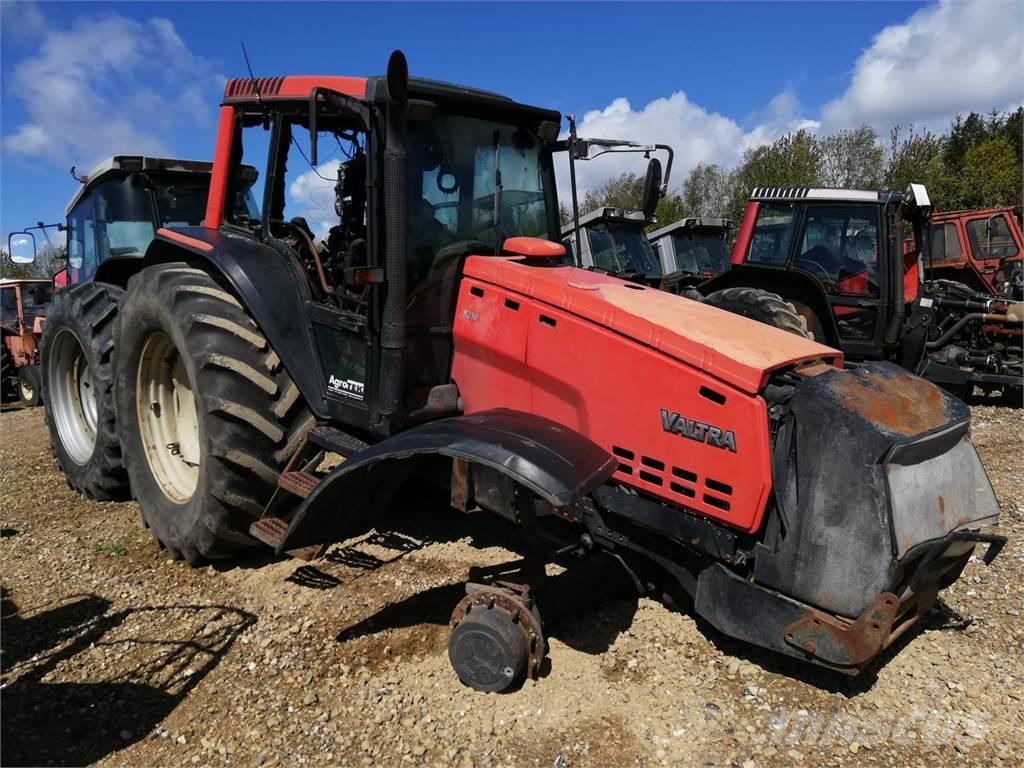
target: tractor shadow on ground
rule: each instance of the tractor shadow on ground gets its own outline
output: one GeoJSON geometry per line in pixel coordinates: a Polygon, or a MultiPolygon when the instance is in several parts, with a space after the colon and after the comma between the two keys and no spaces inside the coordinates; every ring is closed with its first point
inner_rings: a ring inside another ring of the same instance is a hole
{"type": "Polygon", "coordinates": [[[3,632],[1,650],[3,682],[1,765],[88,765],[147,736],[218,664],[241,632],[256,621],[252,615],[232,607],[188,605],[151,606],[111,612],[112,602],[95,594],[73,595],[52,604],[21,611],[5,588],[2,603],[3,632]],[[63,682],[43,681],[57,669],[63,682]],[[97,662],[107,659],[107,666],[101,668],[97,662]]]}
{"type": "Polygon", "coordinates": [[[877,657],[858,676],[851,676],[769,650],[757,647],[725,635],[701,618],[694,616],[697,625],[702,634],[722,652],[760,667],[763,671],[787,677],[830,693],[840,694],[847,698],[854,698],[871,690],[877,681],[879,672],[915,639],[923,633],[931,631],[951,631],[962,632],[973,623],[971,619],[965,618],[945,604],[940,598],[929,612],[901,635],[877,657]]]}

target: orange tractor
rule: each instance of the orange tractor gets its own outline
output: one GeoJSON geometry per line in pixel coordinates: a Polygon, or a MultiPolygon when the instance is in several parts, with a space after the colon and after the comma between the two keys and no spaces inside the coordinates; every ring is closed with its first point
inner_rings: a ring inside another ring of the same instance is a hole
{"type": "Polygon", "coordinates": [[[969,434],[969,411],[962,402],[886,361],[845,369],[841,351],[690,299],[565,264],[555,180],[555,154],[572,150],[560,136],[560,113],[463,86],[409,78],[404,55],[394,53],[384,77],[296,76],[228,81],[224,95],[205,214],[200,225],[163,224],[141,258],[99,264],[93,281],[118,292],[114,357],[101,408],[118,436],[118,465],[95,464],[96,475],[127,477],[148,529],[171,556],[197,564],[262,545],[306,557],[379,524],[403,487],[426,516],[418,481],[432,480],[457,511],[485,514],[497,535],[519,530],[523,557],[500,572],[479,573],[451,614],[448,656],[461,680],[477,690],[500,691],[540,672],[551,624],[603,593],[615,573],[641,594],[689,596],[695,612],[729,636],[854,675],[904,632],[959,575],[977,546],[990,562],[1006,539],[984,529],[1000,511],[969,434]],[[317,146],[337,147],[346,158],[330,171],[331,219],[324,248],[315,246],[307,221],[286,192],[299,173],[324,173],[317,146]],[[239,208],[247,162],[257,162],[264,182],[260,206],[239,208]],[[326,452],[347,459],[326,470],[326,452]],[[546,574],[551,561],[566,567],[557,577],[546,574]]]}
{"type": "Polygon", "coordinates": [[[38,279],[2,279],[0,283],[0,331],[2,335],[2,372],[0,382],[5,400],[17,398],[26,405],[33,406],[41,403],[41,385],[39,367],[39,342],[47,310],[52,299],[51,281],[38,279]]]}

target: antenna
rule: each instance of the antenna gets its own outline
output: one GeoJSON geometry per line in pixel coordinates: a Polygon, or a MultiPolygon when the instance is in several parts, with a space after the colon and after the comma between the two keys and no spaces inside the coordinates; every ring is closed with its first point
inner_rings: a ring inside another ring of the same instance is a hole
{"type": "Polygon", "coordinates": [[[263,105],[260,91],[257,79],[255,78],[251,64],[243,41],[240,41],[244,59],[249,73],[250,79],[252,81],[257,101],[261,106],[263,105]]]}

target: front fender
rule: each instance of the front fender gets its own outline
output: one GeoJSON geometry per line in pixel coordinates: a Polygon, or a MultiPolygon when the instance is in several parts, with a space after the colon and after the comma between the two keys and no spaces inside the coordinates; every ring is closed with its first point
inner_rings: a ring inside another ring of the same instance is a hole
{"type": "Polygon", "coordinates": [[[617,464],[611,455],[584,436],[543,417],[508,409],[496,409],[427,423],[384,440],[356,454],[325,477],[298,509],[277,552],[348,538],[367,529],[375,515],[381,513],[411,471],[418,456],[440,455],[463,460],[498,472],[557,508],[576,502],[610,477],[617,464]]]}

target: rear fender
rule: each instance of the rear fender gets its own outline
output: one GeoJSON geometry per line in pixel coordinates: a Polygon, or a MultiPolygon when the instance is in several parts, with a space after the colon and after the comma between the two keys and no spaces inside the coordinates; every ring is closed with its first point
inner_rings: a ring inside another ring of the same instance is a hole
{"type": "Polygon", "coordinates": [[[486,475],[498,474],[556,508],[573,504],[609,478],[618,463],[604,450],[584,436],[540,416],[508,409],[495,409],[428,423],[384,440],[348,459],[324,478],[294,514],[288,532],[277,548],[278,552],[341,540],[365,531],[386,508],[421,457],[440,455],[465,462],[472,468],[483,468],[486,475]]]}
{"type": "Polygon", "coordinates": [[[297,261],[254,239],[202,227],[191,227],[172,230],[159,229],[138,269],[154,264],[184,260],[203,265],[226,280],[254,319],[301,393],[311,411],[320,419],[326,419],[328,414],[321,386],[318,357],[305,312],[305,304],[311,297],[308,279],[297,261]]]}

